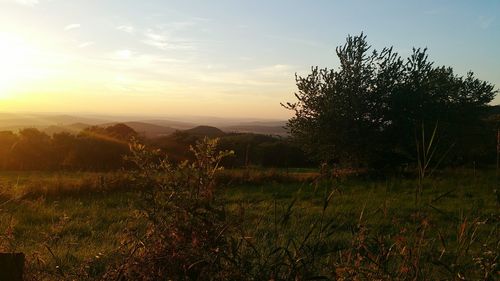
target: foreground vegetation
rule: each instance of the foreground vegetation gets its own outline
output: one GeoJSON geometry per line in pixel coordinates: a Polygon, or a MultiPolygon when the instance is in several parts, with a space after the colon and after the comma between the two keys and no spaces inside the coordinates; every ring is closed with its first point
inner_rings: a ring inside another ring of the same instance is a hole
{"type": "MultiPolygon", "coordinates": [[[[492,171],[450,170],[425,181],[420,204],[415,206],[415,192],[416,180],[412,178],[364,179],[357,177],[337,177],[323,180],[309,171],[289,174],[285,171],[263,172],[228,171],[220,178],[225,215],[224,228],[232,228],[226,235],[224,244],[214,241],[232,266],[219,267],[219,279],[233,277],[258,280],[355,279],[385,279],[406,280],[449,279],[464,280],[477,279],[494,280],[499,272],[499,202],[496,179],[492,171]],[[233,174],[235,181],[228,181],[233,174]]],[[[28,259],[28,276],[34,280],[98,279],[109,272],[113,265],[124,264],[124,249],[130,249],[131,237],[147,230],[147,222],[141,214],[144,210],[144,191],[134,187],[131,175],[124,173],[105,174],[91,173],[24,173],[3,173],[0,178],[3,193],[1,206],[2,246],[4,250],[25,252],[28,259]]],[[[208,279],[207,275],[186,276],[189,279],[208,279]]],[[[215,272],[209,272],[216,279],[215,272]]]]}

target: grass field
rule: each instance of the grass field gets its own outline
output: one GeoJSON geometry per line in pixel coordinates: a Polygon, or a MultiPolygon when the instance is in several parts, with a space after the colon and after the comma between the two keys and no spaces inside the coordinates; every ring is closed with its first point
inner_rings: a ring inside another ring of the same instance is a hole
{"type": "MultiPolygon", "coordinates": [[[[289,247],[290,241],[303,241],[319,223],[326,225],[323,231],[316,231],[314,235],[328,235],[328,239],[322,238],[331,250],[341,250],[350,247],[355,239],[359,238],[359,228],[376,237],[394,238],[400,234],[418,232],[423,224],[421,219],[415,217],[416,210],[425,218],[426,236],[440,238],[446,246],[446,255],[458,249],[464,226],[475,232],[467,252],[462,254],[461,259],[471,259],[481,253],[481,245],[487,243],[498,244],[500,218],[497,180],[491,171],[476,172],[465,170],[446,171],[425,182],[421,202],[417,207],[415,203],[415,179],[394,178],[382,180],[371,180],[352,177],[319,183],[312,180],[316,174],[311,171],[298,171],[287,173],[283,171],[263,172],[226,171],[223,176],[222,195],[226,201],[228,214],[242,221],[241,229],[260,250],[262,254],[277,247],[289,247]],[[332,194],[326,209],[324,204],[328,194],[332,194]]],[[[107,263],[115,258],[115,254],[122,244],[127,229],[141,226],[142,222],[138,215],[140,191],[126,186],[128,177],[123,173],[102,174],[94,173],[27,173],[5,172],[0,175],[1,196],[0,207],[1,245],[4,250],[24,252],[28,257],[31,267],[44,272],[50,281],[55,276],[63,276],[84,264],[91,262],[96,274],[104,269],[107,263]]]]}

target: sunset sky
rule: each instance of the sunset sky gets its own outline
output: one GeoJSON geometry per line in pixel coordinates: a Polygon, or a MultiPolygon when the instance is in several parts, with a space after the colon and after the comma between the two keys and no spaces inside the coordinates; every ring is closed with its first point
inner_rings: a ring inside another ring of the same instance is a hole
{"type": "Polygon", "coordinates": [[[97,0],[0,0],[0,112],[54,112],[170,115],[201,115],[227,117],[287,118],[291,113],[280,107],[280,102],[292,101],[295,89],[294,74],[306,75],[312,65],[333,68],[339,67],[334,51],[336,46],[342,44],[348,34],[357,35],[363,30],[375,49],[393,45],[402,56],[408,55],[412,47],[428,47],[431,60],[440,65],[452,66],[459,75],[473,70],[479,78],[500,86],[500,1],[444,1],[292,1],[288,0],[236,1],[97,0]]]}

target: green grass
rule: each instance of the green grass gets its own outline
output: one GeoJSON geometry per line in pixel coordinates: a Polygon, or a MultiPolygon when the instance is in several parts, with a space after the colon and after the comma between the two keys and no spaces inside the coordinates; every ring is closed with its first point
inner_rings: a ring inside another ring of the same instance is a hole
{"type": "MultiPolygon", "coordinates": [[[[338,235],[342,237],[348,237],[352,227],[357,224],[361,213],[363,213],[363,219],[370,228],[385,228],[390,230],[396,227],[410,227],[414,225],[413,215],[416,209],[414,201],[415,180],[409,179],[393,179],[381,181],[371,181],[352,179],[335,184],[337,191],[333,196],[330,205],[325,214],[326,219],[336,221],[339,226],[338,235]]],[[[470,219],[479,218],[486,219],[493,215],[499,216],[499,206],[494,191],[497,185],[493,175],[485,173],[475,178],[464,176],[445,175],[435,179],[427,181],[423,192],[422,209],[429,214],[432,219],[431,224],[451,237],[456,231],[455,225],[466,217],[470,219]]],[[[243,207],[251,221],[255,222],[263,217],[268,223],[267,228],[271,229],[273,222],[275,204],[278,217],[284,213],[293,199],[298,199],[293,207],[292,231],[296,233],[305,232],[321,213],[326,186],[317,187],[311,184],[304,183],[300,184],[277,184],[242,186],[228,188],[226,193],[229,209],[235,212],[243,207]]],[[[484,228],[485,233],[491,229],[484,228]]],[[[252,228],[254,223],[248,223],[252,228]]]]}
{"type": "Polygon", "coordinates": [[[85,261],[97,256],[114,252],[120,246],[120,237],[125,229],[131,222],[135,224],[133,217],[134,202],[137,194],[130,192],[116,192],[107,194],[92,194],[82,195],[77,198],[72,196],[18,200],[5,204],[1,210],[2,232],[8,232],[8,227],[12,228],[12,237],[5,237],[4,244],[10,251],[23,252],[34,261],[40,259],[41,266],[51,272],[58,266],[65,271],[80,265],[85,261]]]}
{"type": "MultiPolygon", "coordinates": [[[[67,272],[91,260],[98,273],[120,247],[125,229],[142,224],[137,219],[139,192],[124,186],[126,177],[116,174],[74,173],[10,173],[0,173],[0,184],[3,196],[0,205],[0,232],[4,234],[0,240],[5,250],[25,252],[32,263],[50,273],[67,272]]],[[[265,248],[288,239],[304,237],[322,214],[324,197],[332,188],[336,190],[324,215],[325,221],[330,221],[334,247],[340,249],[347,247],[351,243],[355,229],[362,223],[369,229],[388,234],[416,228],[419,223],[414,217],[416,209],[414,198],[416,181],[412,179],[364,180],[356,178],[343,179],[331,184],[314,184],[306,180],[298,180],[296,171],[291,180],[283,181],[282,174],[274,181],[271,174],[252,176],[258,180],[242,181],[242,171],[235,171],[237,181],[224,185],[223,192],[229,214],[244,219],[243,229],[259,247],[265,248]],[[283,220],[290,208],[291,212],[288,220],[283,220]],[[277,234],[276,225],[281,225],[277,234]]],[[[452,243],[457,240],[457,227],[465,218],[485,221],[478,230],[481,237],[486,237],[498,228],[499,207],[495,190],[499,184],[491,171],[479,172],[475,176],[469,171],[460,170],[443,173],[425,182],[420,209],[429,216],[431,235],[441,233],[452,243]]],[[[227,171],[225,177],[231,177],[231,171],[227,171]]]]}

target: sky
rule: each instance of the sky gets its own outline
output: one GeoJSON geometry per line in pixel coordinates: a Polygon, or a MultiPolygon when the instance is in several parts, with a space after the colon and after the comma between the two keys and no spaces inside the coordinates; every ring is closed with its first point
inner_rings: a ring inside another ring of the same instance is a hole
{"type": "MultiPolygon", "coordinates": [[[[0,0],[0,112],[53,112],[169,115],[200,115],[224,117],[282,119],[290,117],[293,113],[281,107],[280,102],[294,101],[295,73],[307,76],[312,66],[337,68],[339,64],[335,54],[335,47],[343,44],[347,35],[365,33],[370,44],[377,49],[392,45],[402,56],[407,56],[413,47],[428,47],[430,58],[437,65],[452,66],[458,75],[471,70],[480,78],[500,87],[500,1],[430,0],[409,1],[399,0],[302,1],[286,0],[211,1],[127,0],[0,0]]],[[[500,98],[495,98],[494,104],[500,103],[500,98]]]]}

